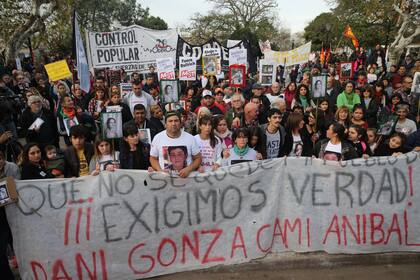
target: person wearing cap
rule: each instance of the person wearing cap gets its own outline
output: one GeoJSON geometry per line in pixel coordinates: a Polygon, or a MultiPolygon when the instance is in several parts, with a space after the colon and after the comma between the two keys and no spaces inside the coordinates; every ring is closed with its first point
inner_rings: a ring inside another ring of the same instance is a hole
{"type": "Polygon", "coordinates": [[[54,145],[58,147],[58,138],[57,123],[52,113],[44,108],[42,106],[42,101],[41,96],[33,95],[29,97],[27,102],[28,106],[23,112],[20,119],[20,125],[25,136],[27,144],[28,143],[34,142],[39,144],[42,150],[46,145],[54,145]]]}
{"type": "Polygon", "coordinates": [[[183,178],[186,178],[191,172],[196,170],[200,167],[201,161],[201,156],[200,149],[193,136],[181,129],[181,115],[175,111],[169,111],[166,115],[165,121],[166,125],[166,129],[156,135],[152,142],[150,154],[150,162],[153,169],[158,172],[162,171],[178,175],[183,178]]]}
{"type": "Polygon", "coordinates": [[[196,108],[194,112],[197,114],[198,110],[202,107],[207,107],[213,115],[224,115],[224,108],[219,105],[215,103],[215,98],[210,90],[204,89],[202,93],[202,100],[201,104],[203,104],[197,108],[196,108]]]}

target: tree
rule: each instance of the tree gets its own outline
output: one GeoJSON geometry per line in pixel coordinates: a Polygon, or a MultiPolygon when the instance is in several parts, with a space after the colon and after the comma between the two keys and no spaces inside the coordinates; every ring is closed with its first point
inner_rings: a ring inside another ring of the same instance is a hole
{"type": "Polygon", "coordinates": [[[393,6],[396,12],[400,15],[400,19],[401,23],[398,31],[396,36],[394,40],[391,44],[389,48],[389,59],[391,64],[398,64],[399,57],[400,57],[404,50],[414,39],[420,35],[420,25],[418,16],[420,12],[420,4],[413,2],[406,2],[401,8],[395,5],[393,6]]]}
{"type": "Polygon", "coordinates": [[[161,18],[150,15],[148,8],[144,8],[134,0],[93,0],[89,1],[79,0],[2,0],[0,3],[0,17],[7,20],[1,21],[0,26],[2,33],[1,43],[5,46],[5,58],[8,63],[13,63],[18,52],[25,44],[30,36],[35,47],[41,45],[47,46],[48,50],[63,55],[67,55],[71,53],[72,44],[72,32],[71,19],[73,7],[79,13],[82,32],[86,29],[97,31],[109,31],[118,22],[126,26],[134,24],[138,24],[148,28],[157,29],[167,29],[167,24],[161,18]]]}
{"type": "Polygon", "coordinates": [[[1,18],[9,18],[12,10],[18,8],[17,15],[20,15],[20,18],[11,18],[12,25],[9,27],[14,27],[13,29],[9,29],[4,33],[10,34],[6,40],[4,54],[5,52],[5,59],[6,63],[10,63],[14,61],[18,51],[23,45],[25,41],[29,38],[31,34],[45,30],[46,21],[61,4],[59,0],[35,0],[18,2],[8,1],[1,2],[0,10],[5,14],[0,14],[1,18]]]}
{"type": "Polygon", "coordinates": [[[366,47],[373,47],[378,44],[388,45],[391,39],[395,36],[397,28],[396,24],[398,19],[398,15],[392,7],[395,0],[328,0],[333,7],[329,13],[324,13],[315,18],[305,29],[304,36],[306,40],[311,40],[316,49],[320,49],[322,42],[325,42],[327,33],[329,34],[329,38],[334,47],[339,42],[344,45],[351,45],[351,41],[343,38],[342,34],[346,25],[350,25],[361,46],[366,47]],[[328,23],[331,29],[328,33],[325,27],[328,23]]]}

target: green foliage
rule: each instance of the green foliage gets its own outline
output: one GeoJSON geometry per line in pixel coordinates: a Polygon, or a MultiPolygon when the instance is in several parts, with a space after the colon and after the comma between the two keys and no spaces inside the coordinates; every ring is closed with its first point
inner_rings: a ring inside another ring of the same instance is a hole
{"type": "MultiPolygon", "coordinates": [[[[95,31],[109,31],[114,25],[119,24],[125,26],[136,24],[149,28],[162,30],[168,28],[166,22],[159,17],[151,16],[148,8],[144,8],[134,0],[49,0],[44,2],[60,2],[60,4],[51,16],[43,22],[43,26],[34,34],[31,37],[33,43],[34,49],[41,45],[45,47],[50,51],[65,55],[71,54],[72,45],[72,26],[71,22],[72,14],[72,10],[75,9],[79,15],[81,28],[83,33],[87,29],[95,31]]],[[[29,10],[32,2],[40,0],[2,0],[0,3],[0,18],[5,19],[0,22],[0,29],[2,33],[0,40],[0,49],[7,45],[10,37],[19,25],[21,27],[30,16],[29,10]]]]}
{"type": "Polygon", "coordinates": [[[394,0],[331,0],[330,3],[334,6],[329,13],[324,13],[319,15],[312,21],[308,25],[305,29],[304,37],[308,41],[312,40],[312,49],[321,49],[322,43],[327,44],[327,39],[334,48],[341,39],[341,46],[345,45],[352,46],[351,39],[343,38],[342,34],[346,25],[350,25],[355,35],[359,40],[361,46],[366,47],[373,47],[377,44],[386,44],[391,42],[391,38],[394,38],[397,30],[396,25],[397,19],[397,15],[392,6],[394,0]],[[325,30],[328,23],[331,29],[329,33],[325,30]]]}

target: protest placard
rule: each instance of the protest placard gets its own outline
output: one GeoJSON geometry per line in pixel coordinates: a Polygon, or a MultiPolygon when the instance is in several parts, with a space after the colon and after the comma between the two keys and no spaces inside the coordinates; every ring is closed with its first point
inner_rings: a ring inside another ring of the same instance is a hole
{"type": "Polygon", "coordinates": [[[196,79],[196,70],[197,64],[195,59],[190,57],[179,57],[179,80],[190,81],[195,81],[196,79]]]}
{"type": "Polygon", "coordinates": [[[324,251],[330,253],[360,254],[390,252],[420,252],[420,221],[418,214],[420,207],[419,174],[420,164],[419,153],[412,152],[398,157],[377,157],[340,162],[332,162],[308,158],[288,158],[242,163],[205,174],[197,173],[185,179],[159,173],[131,170],[118,170],[114,172],[103,172],[99,175],[70,179],[17,181],[16,186],[19,196],[19,202],[6,207],[7,216],[13,233],[14,246],[22,279],[136,279],[221,265],[244,263],[271,253],[324,251]]]}
{"type": "Polygon", "coordinates": [[[166,79],[175,79],[174,62],[172,58],[170,57],[166,57],[168,58],[162,58],[156,59],[157,68],[158,76],[159,80],[166,79]]]}
{"type": "Polygon", "coordinates": [[[59,61],[47,64],[44,66],[48,75],[50,81],[56,81],[67,78],[71,76],[71,73],[67,64],[66,60],[63,60],[59,61]]]}
{"type": "Polygon", "coordinates": [[[229,49],[229,66],[236,64],[239,65],[247,65],[247,50],[245,49],[236,48],[232,49],[229,49]]]}
{"type": "Polygon", "coordinates": [[[310,57],[311,46],[311,42],[309,42],[299,47],[289,51],[279,51],[265,50],[264,53],[264,59],[276,62],[278,64],[289,66],[297,64],[302,64],[308,62],[308,61],[310,57]]]}
{"type": "Polygon", "coordinates": [[[271,84],[276,81],[276,63],[273,61],[264,60],[260,60],[259,83],[260,81],[261,85],[269,86],[273,85],[271,84]]]}
{"type": "Polygon", "coordinates": [[[178,35],[176,29],[160,30],[154,30],[135,25],[111,32],[88,32],[88,47],[90,59],[94,68],[99,68],[122,69],[126,72],[134,72],[145,73],[149,71],[149,66],[156,66],[156,59],[170,57],[174,60],[176,55],[176,50],[178,35]]]}

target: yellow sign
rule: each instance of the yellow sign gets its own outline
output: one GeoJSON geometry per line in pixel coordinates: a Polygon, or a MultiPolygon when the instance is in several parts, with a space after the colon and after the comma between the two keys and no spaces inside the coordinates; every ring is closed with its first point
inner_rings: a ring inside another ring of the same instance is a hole
{"type": "Polygon", "coordinates": [[[67,64],[66,60],[62,60],[56,62],[45,65],[46,70],[50,80],[53,81],[57,81],[68,77],[72,75],[67,64]]]}
{"type": "Polygon", "coordinates": [[[275,62],[275,63],[287,66],[298,64],[306,63],[309,59],[309,57],[311,49],[311,42],[308,43],[303,45],[299,47],[289,51],[276,51],[268,50],[264,52],[264,59],[266,60],[275,62]]]}

